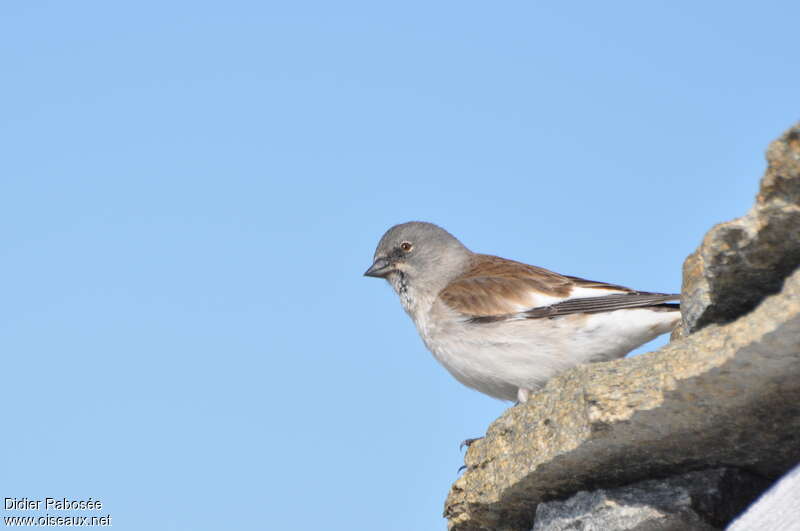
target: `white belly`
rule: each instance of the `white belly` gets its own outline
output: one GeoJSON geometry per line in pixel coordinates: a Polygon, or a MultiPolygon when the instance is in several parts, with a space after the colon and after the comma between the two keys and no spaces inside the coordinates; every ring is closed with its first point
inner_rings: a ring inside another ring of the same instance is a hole
{"type": "Polygon", "coordinates": [[[672,329],[680,317],[678,311],[654,311],[647,309],[626,309],[594,314],[577,314],[549,319],[533,319],[490,323],[470,324],[454,318],[415,320],[425,343],[439,362],[461,383],[494,397],[507,400],[516,400],[518,388],[532,390],[539,388],[551,377],[567,368],[583,363],[609,360],[621,357],[637,347],[672,329]]]}

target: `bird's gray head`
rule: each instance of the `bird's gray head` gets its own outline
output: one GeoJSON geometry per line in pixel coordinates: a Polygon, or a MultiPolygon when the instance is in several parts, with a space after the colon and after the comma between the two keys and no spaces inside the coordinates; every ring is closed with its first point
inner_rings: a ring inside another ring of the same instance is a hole
{"type": "Polygon", "coordinates": [[[401,285],[414,285],[416,289],[437,292],[445,287],[449,281],[461,274],[468,266],[472,253],[451,234],[434,224],[425,222],[408,222],[391,227],[381,239],[374,254],[374,263],[363,275],[372,277],[385,278],[399,291],[401,285]]]}

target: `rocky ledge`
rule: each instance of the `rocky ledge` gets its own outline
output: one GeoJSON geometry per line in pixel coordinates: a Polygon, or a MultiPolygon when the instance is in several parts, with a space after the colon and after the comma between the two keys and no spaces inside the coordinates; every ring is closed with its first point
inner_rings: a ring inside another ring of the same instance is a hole
{"type": "Polygon", "coordinates": [[[682,326],[669,345],[643,356],[577,367],[552,379],[524,405],[509,408],[466,453],[466,472],[453,484],[444,509],[451,530],[537,531],[567,529],[722,529],[770,485],[800,461],[800,200],[800,123],[772,144],[767,152],[768,166],[754,207],[742,218],[711,228],[699,249],[685,261],[682,326]]]}

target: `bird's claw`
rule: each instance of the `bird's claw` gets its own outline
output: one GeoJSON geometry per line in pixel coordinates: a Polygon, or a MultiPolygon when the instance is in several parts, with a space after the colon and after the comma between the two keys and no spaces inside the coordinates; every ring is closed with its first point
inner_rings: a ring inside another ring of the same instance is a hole
{"type": "Polygon", "coordinates": [[[469,438],[462,441],[459,446],[459,451],[462,451],[465,446],[468,448],[475,442],[483,438],[484,437],[477,437],[475,438],[469,438]]]}

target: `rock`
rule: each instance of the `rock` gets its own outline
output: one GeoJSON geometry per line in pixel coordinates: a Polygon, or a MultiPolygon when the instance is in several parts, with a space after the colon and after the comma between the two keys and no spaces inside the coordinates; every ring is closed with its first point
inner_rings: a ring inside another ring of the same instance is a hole
{"type": "Polygon", "coordinates": [[[573,368],[550,380],[523,405],[510,408],[489,427],[486,437],[472,444],[466,455],[467,470],[452,486],[444,511],[452,531],[483,530],[507,531],[531,529],[537,504],[568,496],[580,490],[617,487],[643,480],[733,464],[754,474],[775,480],[800,461],[800,270],[787,278],[780,293],[765,298],[755,310],[727,325],[712,324],[651,354],[573,368]]]}
{"type": "Polygon", "coordinates": [[[661,480],[649,480],[614,489],[602,489],[591,492],[582,491],[566,500],[541,503],[537,508],[534,525],[532,531],[565,531],[569,530],[598,531],[658,530],[705,531],[721,528],[746,507],[769,483],[764,479],[745,472],[728,469],[716,469],[686,474],[661,480]]]}
{"type": "Polygon", "coordinates": [[[640,491],[632,487],[630,493],[621,488],[610,492],[602,489],[591,493],[582,491],[565,502],[554,502],[540,504],[532,531],[634,531],[650,530],[677,531],[711,531],[715,529],[702,521],[691,509],[690,500],[683,490],[669,488],[657,489],[653,492],[640,491]]]}
{"type": "Polygon", "coordinates": [[[800,524],[800,466],[797,466],[774,486],[728,528],[728,531],[771,531],[797,529],[800,524]]]}
{"type": "MultiPolygon", "coordinates": [[[[641,481],[734,465],[752,475],[775,480],[800,461],[800,270],[800,123],[771,145],[767,154],[769,165],[754,207],[744,217],[714,227],[684,265],[683,322],[671,344],[650,355],[573,368],[552,379],[525,404],[511,408],[489,427],[486,437],[472,445],[466,455],[467,472],[453,484],[444,509],[451,530],[529,531],[540,503],[539,527],[557,502],[577,515],[581,506],[607,512],[605,503],[619,487],[641,481]],[[594,491],[560,502],[580,491],[594,491]]],[[[700,513],[693,503],[690,511],[673,497],[673,503],[642,509],[653,517],[659,510],[665,519],[678,519],[687,524],[695,515],[703,520],[698,525],[720,526],[734,514],[717,507],[717,520],[700,513]]]]}
{"type": "Polygon", "coordinates": [[[685,260],[682,294],[683,329],[690,334],[709,324],[729,322],[753,309],[764,297],[779,290],[785,277],[800,266],[800,124],[797,124],[769,147],[767,152],[768,168],[761,182],[761,187],[754,206],[745,216],[713,227],[706,235],[699,249],[685,260]]]}

